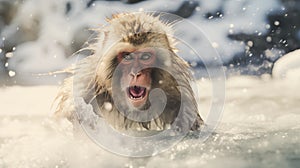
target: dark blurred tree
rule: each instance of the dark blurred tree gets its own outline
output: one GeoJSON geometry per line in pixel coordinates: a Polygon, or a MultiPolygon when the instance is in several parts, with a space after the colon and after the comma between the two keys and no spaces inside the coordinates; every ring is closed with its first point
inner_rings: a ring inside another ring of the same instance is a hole
{"type": "Polygon", "coordinates": [[[199,4],[197,1],[184,1],[179,8],[175,11],[173,11],[169,12],[177,15],[183,18],[187,18],[191,16],[194,12],[196,8],[199,4]]]}

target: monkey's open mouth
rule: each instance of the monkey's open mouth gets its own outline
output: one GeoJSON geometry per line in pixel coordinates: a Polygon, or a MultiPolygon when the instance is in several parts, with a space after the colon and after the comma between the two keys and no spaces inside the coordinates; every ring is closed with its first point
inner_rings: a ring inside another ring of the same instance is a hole
{"type": "Polygon", "coordinates": [[[134,85],[136,86],[132,86],[128,87],[128,94],[130,98],[135,100],[142,99],[145,97],[146,93],[146,87],[138,86],[134,85]]]}

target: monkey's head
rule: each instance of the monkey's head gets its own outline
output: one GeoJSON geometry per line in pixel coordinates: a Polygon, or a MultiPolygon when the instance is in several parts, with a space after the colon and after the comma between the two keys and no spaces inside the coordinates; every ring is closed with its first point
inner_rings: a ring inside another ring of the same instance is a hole
{"type": "Polygon", "coordinates": [[[158,17],[154,17],[146,14],[123,14],[119,15],[115,15],[112,20],[109,20],[110,25],[105,32],[115,39],[115,43],[111,45],[106,54],[104,54],[103,62],[107,62],[109,63],[106,69],[109,75],[109,77],[105,79],[109,81],[111,77],[117,79],[114,86],[116,88],[120,88],[118,95],[122,94],[128,105],[138,109],[145,109],[149,104],[149,93],[157,83],[156,79],[159,75],[156,67],[163,67],[171,66],[171,57],[174,55],[173,50],[174,49],[170,41],[172,38],[167,36],[169,30],[159,19],[158,17]]]}
{"type": "Polygon", "coordinates": [[[99,35],[92,41],[96,42],[91,44],[85,49],[91,50],[91,55],[79,61],[71,77],[65,80],[63,88],[59,95],[60,100],[57,112],[57,116],[66,116],[72,121],[78,120],[74,112],[81,111],[81,102],[77,111],[73,98],[82,97],[84,101],[92,104],[95,113],[102,117],[109,123],[118,129],[125,128],[137,128],[141,126],[146,129],[164,129],[170,125],[175,129],[180,128],[183,130],[194,130],[199,128],[203,121],[198,113],[198,108],[191,85],[191,75],[188,64],[176,54],[175,41],[172,35],[172,25],[164,23],[159,16],[144,13],[114,14],[112,18],[108,20],[108,25],[103,27],[98,31],[99,35]]]}
{"type": "Polygon", "coordinates": [[[182,114],[175,125],[180,127],[184,124],[186,129],[193,124],[189,123],[197,119],[196,129],[202,120],[199,115],[193,91],[190,85],[191,75],[189,69],[189,65],[181,58],[176,53],[175,43],[172,35],[173,33],[170,25],[164,23],[160,20],[160,16],[154,16],[150,14],[141,13],[123,14],[113,15],[112,19],[108,20],[108,25],[102,28],[99,32],[99,42],[92,46],[95,52],[91,59],[87,59],[87,62],[83,63],[86,67],[78,70],[88,73],[89,65],[97,64],[96,75],[92,78],[90,86],[96,90],[95,95],[91,95],[92,98],[96,97],[97,105],[101,109],[97,112],[111,123],[117,125],[123,120],[126,125],[121,127],[130,127],[132,123],[136,123],[148,129],[152,126],[157,126],[162,129],[168,124],[173,124],[182,109],[186,114],[182,114]],[[111,108],[105,108],[106,101],[112,104],[111,108]],[[138,117],[130,117],[133,115],[138,115],[138,117]]]}

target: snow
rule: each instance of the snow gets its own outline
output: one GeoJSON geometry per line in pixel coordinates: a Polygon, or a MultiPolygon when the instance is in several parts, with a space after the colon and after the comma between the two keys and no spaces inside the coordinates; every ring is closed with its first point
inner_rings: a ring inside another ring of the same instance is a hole
{"type": "Polygon", "coordinates": [[[299,75],[300,69],[300,50],[296,50],[294,51],[289,53],[285,55],[275,62],[272,72],[273,76],[276,78],[283,78],[289,76],[291,76],[295,78],[300,77],[299,75]]]}

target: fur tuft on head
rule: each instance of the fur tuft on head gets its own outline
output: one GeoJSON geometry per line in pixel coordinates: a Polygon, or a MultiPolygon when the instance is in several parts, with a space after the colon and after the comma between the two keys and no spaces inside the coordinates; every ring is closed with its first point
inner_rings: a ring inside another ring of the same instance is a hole
{"type": "Polygon", "coordinates": [[[107,28],[109,32],[117,38],[122,37],[122,42],[127,42],[135,46],[145,44],[145,42],[152,43],[153,45],[162,43],[161,42],[162,39],[165,45],[166,44],[169,46],[152,46],[155,47],[167,47],[171,49],[175,49],[174,40],[172,37],[173,35],[173,31],[170,24],[163,23],[160,19],[160,15],[156,16],[152,16],[155,14],[139,13],[123,13],[119,14],[113,15],[111,19],[107,19],[109,24],[107,28]]]}

